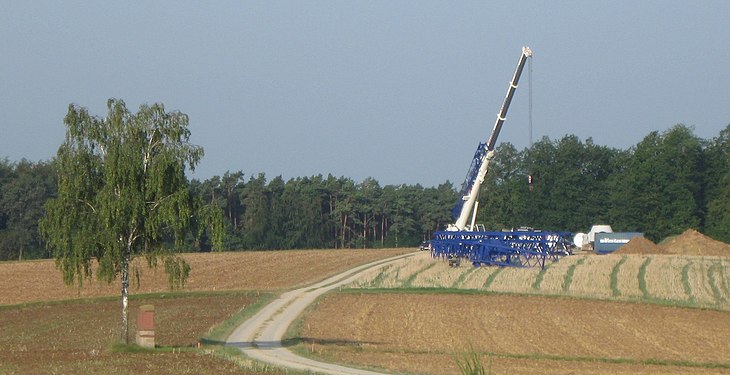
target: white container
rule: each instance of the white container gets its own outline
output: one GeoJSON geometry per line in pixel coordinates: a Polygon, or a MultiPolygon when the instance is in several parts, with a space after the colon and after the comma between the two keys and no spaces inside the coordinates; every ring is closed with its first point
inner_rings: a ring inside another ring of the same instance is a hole
{"type": "Polygon", "coordinates": [[[590,243],[594,243],[595,241],[595,234],[598,233],[613,233],[613,231],[610,225],[593,225],[590,230],[588,234],[588,242],[590,243]]]}

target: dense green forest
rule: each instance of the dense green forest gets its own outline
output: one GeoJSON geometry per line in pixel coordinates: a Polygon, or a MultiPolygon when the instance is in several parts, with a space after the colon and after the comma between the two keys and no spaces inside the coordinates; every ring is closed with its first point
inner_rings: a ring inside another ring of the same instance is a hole
{"type": "MultiPolygon", "coordinates": [[[[608,223],[617,231],[640,231],[655,242],[693,227],[718,240],[730,242],[730,124],[711,140],[701,139],[687,126],[677,125],[664,132],[652,132],[626,151],[597,145],[590,138],[584,141],[571,134],[554,141],[546,137],[521,152],[507,142],[499,146],[480,196],[480,208],[477,220],[493,230],[520,226],[585,233],[595,223],[608,223]],[[528,175],[533,177],[532,190],[528,182],[528,175]]],[[[373,177],[357,183],[350,178],[318,175],[284,180],[280,175],[269,180],[264,174],[247,176],[239,170],[201,181],[189,181],[192,194],[221,208],[226,219],[225,249],[236,250],[402,247],[416,245],[452,221],[451,210],[458,197],[457,186],[448,181],[436,187],[416,185],[381,185],[373,177]]],[[[38,222],[44,213],[44,204],[57,190],[53,161],[32,162],[25,160],[14,162],[0,159],[0,260],[51,257],[38,234],[38,222]]],[[[205,237],[200,241],[187,240],[186,251],[207,251],[211,247],[205,237]]]]}

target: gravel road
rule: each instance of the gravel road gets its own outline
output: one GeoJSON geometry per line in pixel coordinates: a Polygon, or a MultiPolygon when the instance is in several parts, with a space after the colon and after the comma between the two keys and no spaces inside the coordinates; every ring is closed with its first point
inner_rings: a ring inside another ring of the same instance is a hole
{"type": "Polygon", "coordinates": [[[331,290],[354,281],[364,272],[375,267],[380,267],[403,258],[420,254],[415,252],[372,262],[349,270],[310,286],[286,292],[239,326],[227,339],[226,345],[238,348],[249,357],[256,360],[269,363],[277,366],[325,374],[360,375],[372,375],[381,373],[321,362],[296,355],[283,346],[281,341],[288,328],[317,297],[331,290]]]}

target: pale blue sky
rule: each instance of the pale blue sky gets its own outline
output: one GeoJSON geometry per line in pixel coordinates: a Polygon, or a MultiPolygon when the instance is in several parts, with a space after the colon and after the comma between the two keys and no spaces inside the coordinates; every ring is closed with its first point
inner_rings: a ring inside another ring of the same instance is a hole
{"type": "MultiPolygon", "coordinates": [[[[87,107],[96,115],[104,115],[107,98],[122,98],[134,112],[141,103],[163,102],[168,110],[179,110],[190,115],[193,142],[204,147],[206,155],[193,176],[202,179],[241,169],[247,177],[264,171],[269,179],[279,175],[288,178],[330,173],[360,181],[371,175],[383,185],[405,183],[432,186],[448,180],[461,183],[478,142],[487,140],[524,44],[533,49],[533,121],[535,141],[544,135],[556,140],[567,134],[593,138],[597,144],[626,149],[654,130],[663,131],[680,122],[694,127],[696,135],[710,140],[730,123],[730,1],[533,1],[527,2],[389,1],[217,1],[205,2],[3,1],[0,23],[0,158],[42,160],[53,157],[64,136],[63,118],[70,102],[87,107]]],[[[510,142],[520,149],[528,145],[528,80],[524,74],[498,142],[510,142]]]]}

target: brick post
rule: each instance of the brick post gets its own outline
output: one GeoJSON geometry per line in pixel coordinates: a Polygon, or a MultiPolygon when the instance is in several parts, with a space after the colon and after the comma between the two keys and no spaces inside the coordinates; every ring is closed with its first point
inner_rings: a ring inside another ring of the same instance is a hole
{"type": "Polygon", "coordinates": [[[154,317],[155,313],[153,305],[144,305],[139,308],[137,320],[136,343],[140,346],[148,348],[154,348],[155,346],[154,317]]]}

